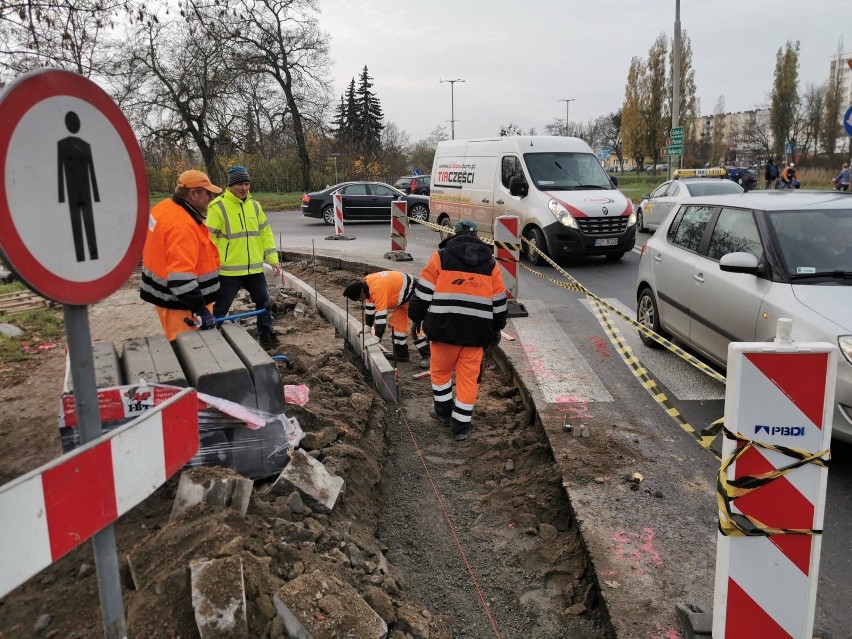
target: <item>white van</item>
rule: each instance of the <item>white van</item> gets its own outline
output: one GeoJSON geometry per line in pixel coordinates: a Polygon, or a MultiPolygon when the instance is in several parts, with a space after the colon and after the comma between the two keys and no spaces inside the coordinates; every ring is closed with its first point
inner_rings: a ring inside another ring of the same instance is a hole
{"type": "MultiPolygon", "coordinates": [[[[579,138],[550,136],[508,136],[488,139],[442,141],[438,145],[432,170],[430,212],[436,223],[451,227],[457,219],[469,219],[477,223],[481,235],[492,235],[494,218],[503,215],[519,216],[522,235],[538,248],[552,257],[603,255],[616,261],[635,246],[636,218],[631,201],[616,189],[617,179],[608,176],[590,147],[579,138]]],[[[532,265],[544,261],[536,252],[525,250],[532,265]]]]}

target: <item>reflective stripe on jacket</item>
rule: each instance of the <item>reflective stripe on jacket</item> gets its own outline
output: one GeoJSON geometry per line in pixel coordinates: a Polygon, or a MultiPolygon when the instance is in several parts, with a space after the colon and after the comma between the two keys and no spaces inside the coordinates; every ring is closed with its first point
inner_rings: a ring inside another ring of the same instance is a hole
{"type": "Polygon", "coordinates": [[[366,275],[365,280],[369,289],[369,294],[365,302],[365,321],[368,326],[375,326],[375,335],[381,339],[386,327],[389,311],[406,303],[414,294],[415,278],[408,274],[396,271],[382,271],[366,275]]]}
{"type": "Polygon", "coordinates": [[[507,297],[501,274],[489,247],[474,235],[454,236],[442,244],[443,248],[434,253],[423,270],[416,286],[416,293],[409,306],[409,317],[416,322],[423,322],[423,329],[430,341],[466,346],[486,346],[490,344],[495,333],[505,328],[507,312],[507,297]]]}
{"type": "Polygon", "coordinates": [[[227,188],[221,195],[211,202],[208,208],[207,225],[219,252],[221,261],[220,272],[221,276],[237,276],[263,272],[263,263],[278,264],[278,256],[273,233],[261,206],[249,193],[243,202],[227,188]]]}
{"type": "Polygon", "coordinates": [[[219,291],[219,254],[201,217],[189,204],[174,196],[159,203],[150,211],[148,231],[143,251],[142,278],[140,296],[143,300],[164,308],[190,310],[194,311],[214,301],[219,291]]]}

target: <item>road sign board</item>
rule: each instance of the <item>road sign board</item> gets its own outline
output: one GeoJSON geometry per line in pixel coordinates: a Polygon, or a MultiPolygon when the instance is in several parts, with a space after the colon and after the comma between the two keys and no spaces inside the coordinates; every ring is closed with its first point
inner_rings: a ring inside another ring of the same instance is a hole
{"type": "Polygon", "coordinates": [[[683,144],[672,144],[667,147],[670,155],[681,155],[683,150],[683,144]]]}
{"type": "Polygon", "coordinates": [[[683,127],[672,127],[670,130],[670,135],[674,137],[678,136],[682,137],[684,131],[683,127]]]}
{"type": "Polygon", "coordinates": [[[668,145],[675,144],[683,144],[683,135],[681,134],[671,134],[673,135],[669,138],[671,141],[668,145]]]}
{"type": "Polygon", "coordinates": [[[84,305],[96,302],[118,289],[136,268],[145,239],[149,202],[148,187],[144,161],[135,135],[121,110],[97,84],[72,72],[44,68],[19,77],[0,92],[0,176],[5,188],[0,190],[0,253],[10,268],[31,288],[47,298],[66,304],[84,305]]]}
{"type": "Polygon", "coordinates": [[[793,147],[792,143],[787,143],[785,145],[784,152],[785,156],[793,153],[793,147]]]}
{"type": "Polygon", "coordinates": [[[852,136],[852,106],[850,106],[845,113],[843,122],[845,131],[848,135],[852,136]]]}

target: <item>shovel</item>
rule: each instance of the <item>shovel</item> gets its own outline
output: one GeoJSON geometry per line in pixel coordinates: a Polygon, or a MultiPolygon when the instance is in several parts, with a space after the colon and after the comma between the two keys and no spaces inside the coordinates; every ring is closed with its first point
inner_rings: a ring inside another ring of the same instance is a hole
{"type": "MultiPolygon", "coordinates": [[[[216,325],[228,321],[234,321],[259,315],[268,312],[267,308],[258,310],[224,316],[219,318],[215,318],[216,325]]],[[[184,323],[189,326],[200,326],[200,321],[194,322],[188,318],[184,318],[184,323]]]]}

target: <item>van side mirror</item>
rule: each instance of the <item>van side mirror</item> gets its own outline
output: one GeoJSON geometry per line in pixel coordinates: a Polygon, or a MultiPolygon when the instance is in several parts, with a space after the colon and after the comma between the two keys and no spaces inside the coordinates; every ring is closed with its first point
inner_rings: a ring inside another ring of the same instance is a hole
{"type": "Polygon", "coordinates": [[[516,196],[525,197],[528,193],[529,186],[528,183],[523,176],[513,175],[509,180],[509,190],[511,195],[516,196]]]}
{"type": "Polygon", "coordinates": [[[613,186],[617,188],[618,186],[618,178],[614,176],[610,176],[610,181],[612,182],[613,186]]]}

